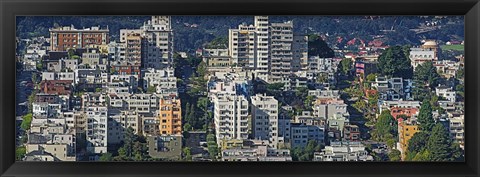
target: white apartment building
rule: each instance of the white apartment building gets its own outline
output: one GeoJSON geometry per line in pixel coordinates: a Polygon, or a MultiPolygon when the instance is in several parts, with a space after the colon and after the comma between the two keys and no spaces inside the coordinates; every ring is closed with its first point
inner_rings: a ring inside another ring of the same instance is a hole
{"type": "Polygon", "coordinates": [[[34,116],[51,117],[55,117],[59,115],[61,111],[61,104],[53,104],[46,102],[33,102],[32,105],[32,112],[34,116]]]}
{"type": "Polygon", "coordinates": [[[155,94],[132,94],[125,100],[127,104],[128,110],[133,111],[135,111],[139,113],[153,113],[159,109],[159,97],[155,94]]]}
{"type": "Polygon", "coordinates": [[[339,64],[338,60],[331,58],[320,58],[317,56],[313,56],[308,58],[308,60],[306,70],[306,74],[307,78],[312,79],[316,79],[319,77],[321,77],[320,74],[326,74],[326,78],[328,83],[332,83],[333,84],[335,80],[335,73],[337,69],[338,64],[339,64]]]}
{"type": "Polygon", "coordinates": [[[280,23],[269,23],[269,16],[254,16],[254,25],[249,25],[243,24],[239,25],[237,29],[229,29],[229,53],[233,60],[233,63],[255,71],[255,77],[268,82],[281,82],[283,78],[301,69],[302,65],[306,65],[308,45],[308,37],[301,35],[293,36],[293,24],[291,21],[280,23]]]}
{"type": "Polygon", "coordinates": [[[456,102],[456,92],[450,87],[443,86],[439,86],[435,88],[435,92],[437,96],[444,98],[451,102],[456,102]]]}
{"type": "Polygon", "coordinates": [[[131,86],[134,90],[138,87],[139,83],[139,80],[138,75],[110,75],[110,82],[122,81],[127,82],[129,86],[131,86]]]}
{"type": "Polygon", "coordinates": [[[255,95],[250,97],[251,98],[252,124],[253,135],[254,139],[268,140],[270,147],[274,148],[278,148],[279,136],[279,116],[278,101],[272,96],[268,96],[260,94],[255,95]]]}
{"type": "Polygon", "coordinates": [[[138,113],[134,111],[122,111],[118,109],[113,109],[109,110],[110,119],[108,122],[109,131],[108,132],[108,144],[120,144],[124,139],[125,132],[127,128],[132,127],[132,130],[133,128],[135,134],[139,134],[142,130],[141,123],[141,119],[138,113]]]}
{"type": "Polygon", "coordinates": [[[459,143],[461,148],[463,149],[464,147],[464,115],[460,115],[456,117],[454,117],[449,119],[450,123],[450,134],[454,141],[454,142],[459,143]]]}
{"type": "Polygon", "coordinates": [[[152,16],[151,20],[147,21],[141,28],[142,32],[143,32],[142,36],[145,43],[142,46],[142,57],[143,59],[142,64],[144,68],[154,68],[158,69],[170,66],[173,64],[173,31],[171,27],[171,16],[152,16]]]}
{"type": "Polygon", "coordinates": [[[95,105],[85,107],[85,110],[87,122],[87,135],[86,133],[87,141],[87,151],[91,153],[98,154],[107,153],[108,135],[108,106],[93,106],[95,105]]]}
{"type": "Polygon", "coordinates": [[[313,161],[374,161],[373,156],[369,155],[364,145],[359,142],[331,142],[331,146],[327,146],[321,151],[323,152],[315,152],[313,161]]]}
{"type": "Polygon", "coordinates": [[[133,92],[134,88],[131,86],[125,81],[114,81],[116,82],[111,82],[107,84],[107,93],[122,94],[134,93],[133,92]]]}
{"type": "Polygon", "coordinates": [[[246,96],[235,93],[237,92],[235,84],[231,85],[225,85],[224,83],[220,83],[216,85],[215,91],[212,95],[212,101],[214,105],[214,120],[217,143],[220,147],[222,141],[226,140],[239,139],[248,139],[249,130],[248,109],[249,104],[246,96]]]}
{"type": "Polygon", "coordinates": [[[293,22],[290,21],[282,23],[271,23],[270,30],[270,75],[270,82],[281,82],[283,77],[288,76],[292,73],[293,69],[292,66],[293,58],[293,54],[292,50],[293,46],[293,22]]]}
{"type": "Polygon", "coordinates": [[[347,104],[343,103],[343,101],[339,99],[330,101],[321,102],[323,101],[318,102],[318,101],[312,106],[314,111],[313,114],[316,117],[324,118],[328,118],[332,117],[336,114],[344,115],[348,117],[350,115],[349,114],[347,110],[347,104]]]}
{"type": "Polygon", "coordinates": [[[174,68],[167,68],[163,69],[149,69],[145,71],[144,72],[143,83],[144,83],[143,87],[145,91],[147,88],[152,86],[156,87],[156,93],[166,96],[173,94],[177,95],[178,94],[177,87],[177,79],[174,75],[174,68]]]}
{"type": "Polygon", "coordinates": [[[42,80],[66,80],[75,81],[75,73],[73,72],[42,72],[42,80]]]}

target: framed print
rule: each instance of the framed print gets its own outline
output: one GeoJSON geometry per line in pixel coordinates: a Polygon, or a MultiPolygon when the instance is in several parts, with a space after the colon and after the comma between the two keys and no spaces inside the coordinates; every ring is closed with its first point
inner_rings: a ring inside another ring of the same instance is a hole
{"type": "Polygon", "coordinates": [[[475,0],[457,2],[452,0],[432,1],[279,1],[157,1],[36,1],[2,1],[1,39],[1,124],[0,168],[2,176],[288,176],[424,176],[428,175],[451,176],[478,176],[478,84],[479,3],[475,0]]]}

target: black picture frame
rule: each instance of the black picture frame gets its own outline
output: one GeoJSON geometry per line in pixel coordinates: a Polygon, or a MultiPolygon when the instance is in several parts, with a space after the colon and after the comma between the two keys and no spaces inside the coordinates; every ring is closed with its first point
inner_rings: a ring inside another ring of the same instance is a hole
{"type": "Polygon", "coordinates": [[[479,117],[480,98],[478,93],[480,80],[479,64],[480,54],[480,4],[478,0],[297,0],[232,0],[228,1],[216,0],[136,0],[21,0],[0,0],[1,23],[0,48],[0,74],[0,172],[1,176],[86,176],[90,177],[99,176],[166,176],[170,177],[181,176],[303,176],[455,176],[471,177],[479,175],[479,117]],[[392,162],[227,162],[115,162],[15,162],[15,155],[15,44],[15,16],[28,15],[155,15],[153,14],[170,15],[465,15],[465,63],[466,79],[465,90],[466,94],[465,103],[466,118],[465,122],[465,146],[466,162],[402,162],[398,163],[392,162]]]}

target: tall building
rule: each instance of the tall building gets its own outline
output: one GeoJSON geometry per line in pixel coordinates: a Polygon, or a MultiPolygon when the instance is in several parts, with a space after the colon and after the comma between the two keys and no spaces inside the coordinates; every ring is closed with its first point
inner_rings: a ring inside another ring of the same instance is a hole
{"type": "Polygon", "coordinates": [[[229,29],[229,54],[232,58],[234,63],[254,71],[255,77],[268,82],[281,82],[283,78],[301,69],[302,64],[306,65],[307,59],[308,37],[300,35],[294,37],[293,30],[293,22],[290,21],[281,23],[269,23],[269,16],[255,16],[253,25],[240,24],[237,29],[229,29]]]}
{"type": "Polygon", "coordinates": [[[279,116],[278,101],[272,96],[268,96],[260,94],[251,97],[251,104],[253,137],[256,139],[265,140],[269,140],[269,146],[274,148],[278,148],[279,134],[279,116]]]}
{"type": "Polygon", "coordinates": [[[131,61],[137,63],[141,63],[142,49],[142,38],[141,34],[137,33],[129,33],[127,36],[126,41],[125,56],[127,60],[127,61],[131,61]]]}
{"type": "Polygon", "coordinates": [[[85,113],[86,121],[86,129],[87,151],[92,154],[101,154],[107,152],[108,138],[108,132],[109,128],[108,124],[109,114],[108,104],[106,102],[107,98],[105,94],[91,93],[87,93],[82,96],[82,108],[85,113]]]}
{"type": "Polygon", "coordinates": [[[293,70],[292,66],[293,56],[292,52],[293,34],[293,23],[290,21],[282,23],[272,23],[270,27],[270,34],[271,34],[270,38],[271,43],[270,44],[271,49],[270,50],[270,58],[271,62],[270,67],[270,82],[278,82],[282,81],[282,78],[291,74],[293,70]]]}
{"type": "Polygon", "coordinates": [[[77,29],[73,26],[58,27],[49,29],[51,40],[51,44],[50,51],[66,51],[70,48],[84,48],[88,45],[105,45],[109,43],[109,32],[108,27],[104,29],[98,26],[89,28],[77,29]]]}
{"type": "Polygon", "coordinates": [[[308,65],[308,36],[306,35],[295,35],[295,33],[293,37],[292,52],[292,58],[293,56],[292,65],[293,71],[306,70],[308,65]]]}
{"type": "Polygon", "coordinates": [[[236,139],[248,139],[249,130],[249,126],[248,109],[249,104],[246,96],[238,93],[235,84],[217,83],[215,90],[216,90],[214,94],[212,94],[212,101],[214,105],[214,120],[217,143],[220,147],[222,141],[236,139]]]}
{"type": "Polygon", "coordinates": [[[252,25],[247,26],[242,24],[243,25],[239,25],[238,29],[229,29],[229,47],[228,45],[229,54],[233,59],[233,64],[235,64],[242,67],[254,69],[256,66],[255,43],[256,45],[255,39],[257,34],[254,26],[252,25]]]}
{"type": "Polygon", "coordinates": [[[181,135],[182,133],[182,120],[181,103],[180,99],[173,97],[168,97],[160,99],[160,108],[159,112],[160,126],[159,128],[162,135],[175,135],[173,134],[181,135]]]}
{"type": "Polygon", "coordinates": [[[143,68],[151,68],[160,69],[169,66],[173,64],[173,31],[171,27],[171,16],[152,16],[151,20],[146,22],[141,29],[143,31],[144,43],[142,50],[142,54],[143,58],[142,65],[143,68]]]}
{"type": "Polygon", "coordinates": [[[270,58],[269,54],[270,50],[270,39],[269,24],[269,20],[268,16],[255,16],[254,19],[254,23],[256,30],[257,35],[256,40],[257,45],[256,48],[255,53],[257,61],[256,67],[255,69],[256,73],[256,77],[257,77],[263,80],[268,81],[268,76],[270,69],[270,58]]]}

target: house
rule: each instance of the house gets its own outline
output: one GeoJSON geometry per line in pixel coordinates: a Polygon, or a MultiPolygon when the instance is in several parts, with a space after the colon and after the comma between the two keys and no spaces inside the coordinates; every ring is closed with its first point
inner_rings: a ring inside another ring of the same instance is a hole
{"type": "Polygon", "coordinates": [[[346,125],[344,126],[343,135],[343,139],[346,141],[359,141],[360,139],[360,130],[358,126],[356,125],[346,125]]]}
{"type": "Polygon", "coordinates": [[[365,146],[359,142],[354,142],[342,141],[340,142],[332,142],[331,141],[330,146],[326,146],[321,152],[315,152],[314,155],[313,161],[374,161],[373,156],[369,155],[367,151],[365,146]]]}
{"type": "Polygon", "coordinates": [[[436,95],[447,100],[451,102],[456,102],[456,92],[450,87],[444,86],[440,86],[439,84],[439,86],[435,88],[435,91],[436,95]]]}

